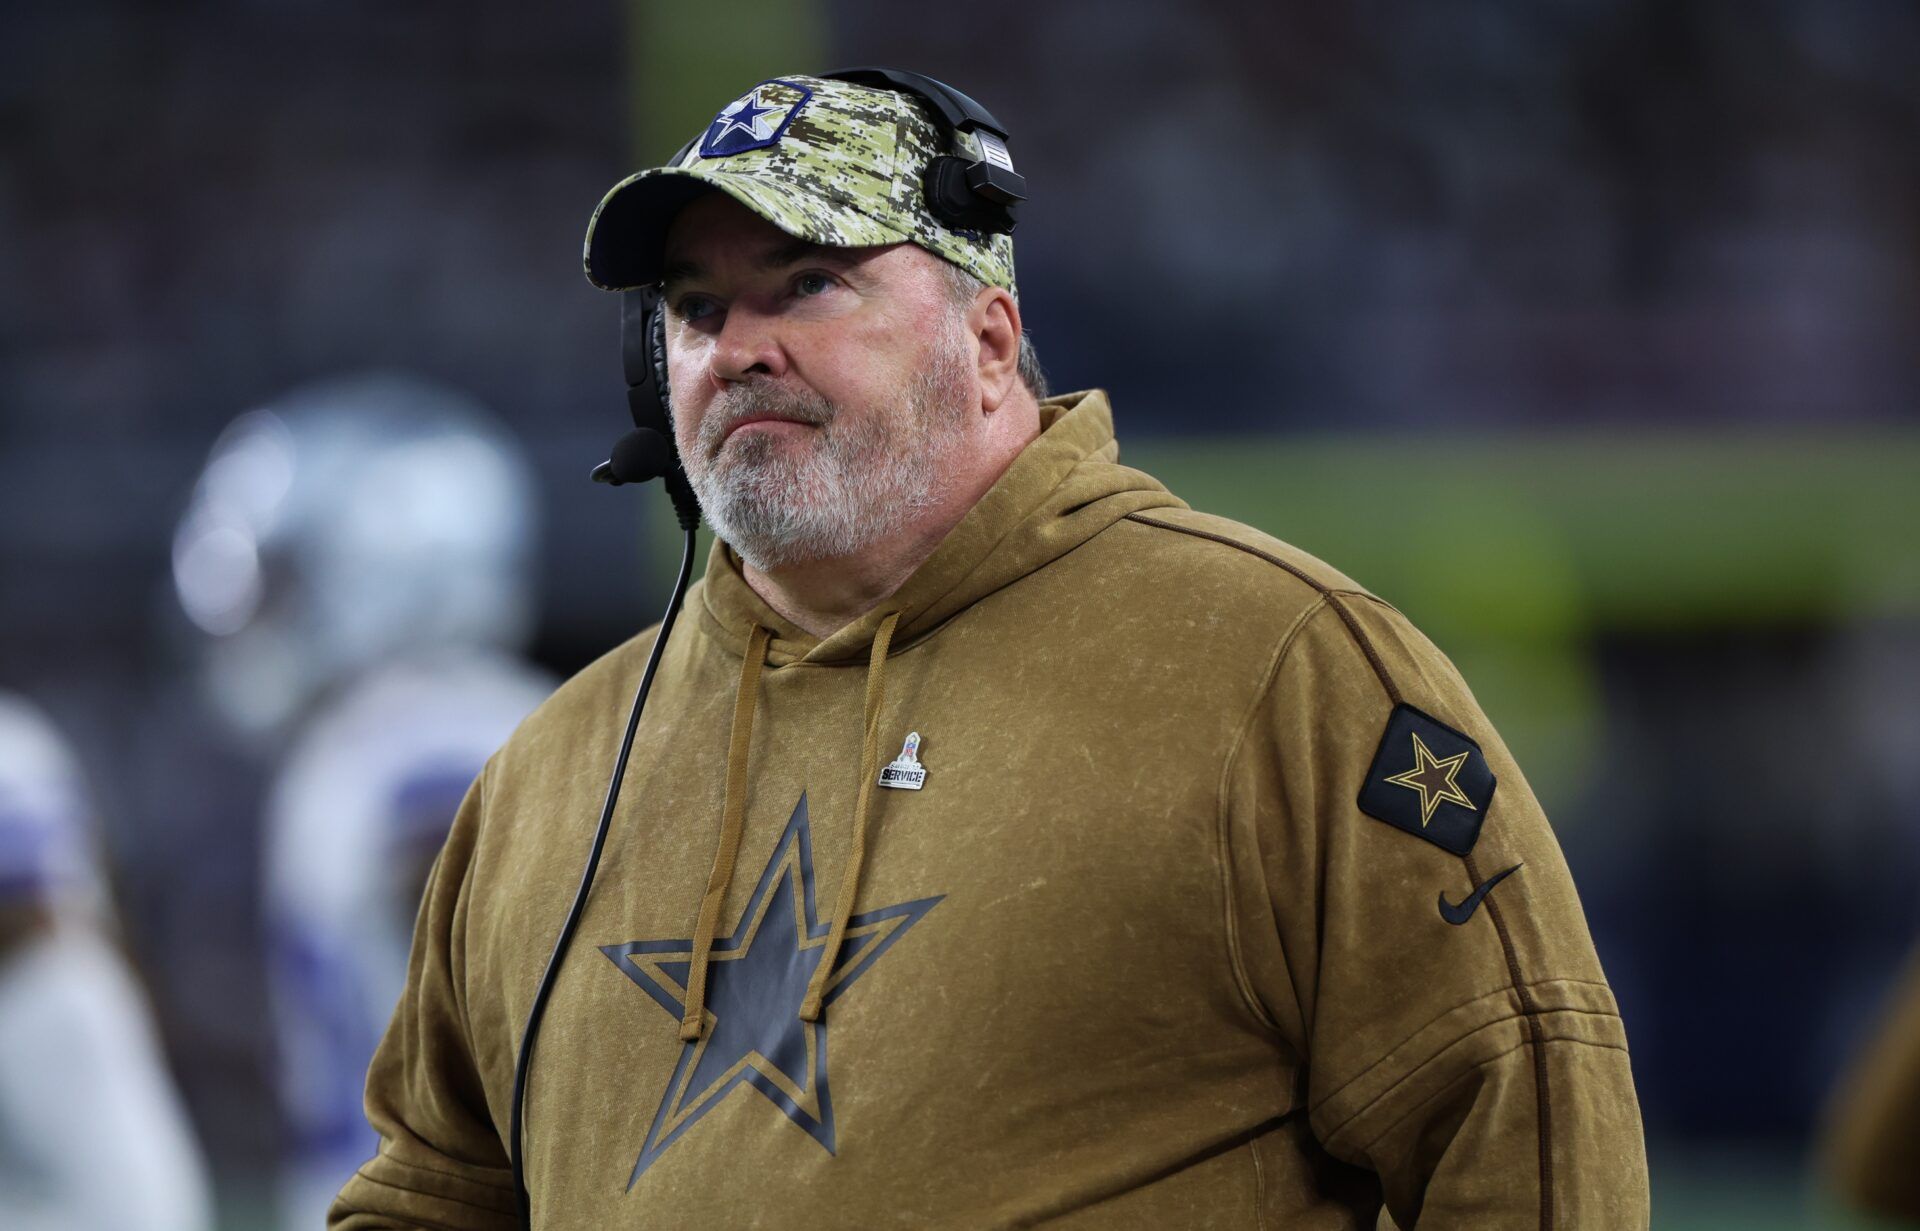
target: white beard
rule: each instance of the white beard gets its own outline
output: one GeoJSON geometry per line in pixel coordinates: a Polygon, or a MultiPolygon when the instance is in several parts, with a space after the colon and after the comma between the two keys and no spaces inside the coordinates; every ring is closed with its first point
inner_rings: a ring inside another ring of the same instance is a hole
{"type": "Polygon", "coordinates": [[[898,401],[868,414],[847,414],[816,394],[755,382],[737,383],[716,399],[692,440],[678,441],[688,476],[703,513],[717,535],[757,570],[854,555],[905,528],[945,497],[951,469],[947,463],[964,437],[966,404],[971,391],[958,330],[935,345],[928,367],[913,378],[898,401]],[[783,440],[756,431],[720,445],[730,424],[769,413],[815,425],[802,440],[783,440]]]}

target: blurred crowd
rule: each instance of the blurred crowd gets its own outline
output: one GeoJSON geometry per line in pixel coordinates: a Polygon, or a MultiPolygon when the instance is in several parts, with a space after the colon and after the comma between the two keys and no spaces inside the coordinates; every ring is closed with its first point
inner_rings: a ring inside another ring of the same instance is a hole
{"type": "MultiPolygon", "coordinates": [[[[318,1225],[316,1210],[372,1142],[357,1105],[361,1071],[399,990],[414,896],[440,832],[483,758],[554,683],[650,620],[666,566],[651,549],[666,511],[585,483],[623,419],[615,305],[579,277],[580,233],[602,190],[687,135],[633,101],[656,75],[694,82],[715,102],[777,70],[894,62],[952,81],[998,113],[1035,193],[1018,237],[1023,304],[1055,387],[1111,389],[1124,445],[1223,440],[1277,463],[1302,441],[1557,440],[1571,469],[1599,436],[1659,459],[1668,441],[1861,442],[1920,498],[1920,9],[1856,0],[1480,0],[1455,5],[987,3],[946,15],[864,0],[795,4],[829,64],[790,64],[752,39],[766,4],[711,18],[766,66],[751,73],[648,5],[217,3],[185,7],[93,0],[0,11],[0,906],[0,1222],[56,1191],[74,1134],[123,1170],[80,1226],[179,1228],[318,1225]]],[[[1654,595],[1622,617],[1568,583],[1554,645],[1458,645],[1469,680],[1575,680],[1539,722],[1579,748],[1537,772],[1627,1019],[1659,1185],[1704,1156],[1801,1169],[1834,1079],[1871,1028],[1920,923],[1920,547],[1872,559],[1831,602],[1674,614],[1654,595]]],[[[1423,579],[1386,567],[1360,579],[1397,602],[1423,579]]],[[[1207,477],[1176,491],[1208,508],[1207,477]]],[[[1604,546],[1654,559],[1659,542],[1604,546]]]]}

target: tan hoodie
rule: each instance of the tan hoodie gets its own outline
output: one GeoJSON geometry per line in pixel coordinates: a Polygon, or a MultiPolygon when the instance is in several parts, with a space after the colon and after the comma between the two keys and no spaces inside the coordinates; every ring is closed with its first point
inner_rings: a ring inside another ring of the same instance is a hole
{"type": "MultiPolygon", "coordinates": [[[[751,592],[733,555],[717,548],[667,646],[597,882],[538,1039],[527,1110],[527,1173],[538,1228],[892,1227],[1371,1228],[1382,1199],[1403,1228],[1641,1228],[1648,1222],[1645,1156],[1623,1029],[1559,849],[1523,778],[1450,663],[1391,607],[1305,553],[1244,526],[1191,511],[1150,477],[1119,465],[1106,398],[1096,391],[1047,402],[1042,433],[893,598],[821,641],[786,623],[751,592]]],[[[505,1138],[516,1045],[548,953],[576,886],[648,632],[584,670],[526,722],[474,786],[426,890],[406,994],[370,1072],[367,1107],[383,1148],[341,1192],[332,1227],[513,1227],[505,1138]]]]}

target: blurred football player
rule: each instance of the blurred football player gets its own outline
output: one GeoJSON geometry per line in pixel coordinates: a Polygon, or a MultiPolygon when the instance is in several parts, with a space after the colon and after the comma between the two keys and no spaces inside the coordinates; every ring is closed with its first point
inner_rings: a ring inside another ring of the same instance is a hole
{"type": "Polygon", "coordinates": [[[166,1067],[142,990],[108,936],[109,920],[91,852],[88,805],[75,758],[44,714],[19,696],[0,692],[0,1224],[12,1231],[196,1231],[211,1224],[203,1162],[166,1067]]]}
{"type": "Polygon", "coordinates": [[[453,392],[403,376],[367,376],[307,388],[238,419],[218,441],[174,542],[175,579],[182,607],[208,635],[205,682],[235,727],[285,747],[266,806],[264,907],[280,1094],[289,1132],[280,1194],[284,1227],[321,1226],[330,1197],[378,1144],[361,1111],[366,1065],[404,984],[412,921],[426,871],[469,784],[494,750],[551,689],[553,682],[514,655],[529,631],[534,603],[528,575],[535,525],[534,483],[511,438],[480,406],[453,392]]]}

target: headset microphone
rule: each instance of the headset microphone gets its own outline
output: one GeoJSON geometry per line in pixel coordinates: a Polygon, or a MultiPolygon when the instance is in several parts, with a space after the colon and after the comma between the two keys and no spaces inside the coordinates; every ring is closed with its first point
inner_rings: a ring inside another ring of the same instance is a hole
{"type": "Polygon", "coordinates": [[[676,464],[673,446],[660,432],[647,428],[637,428],[616,442],[610,459],[597,465],[591,475],[593,481],[616,486],[666,477],[676,464]]]}

